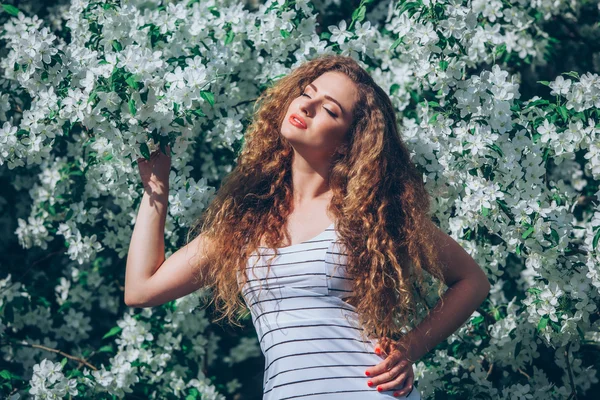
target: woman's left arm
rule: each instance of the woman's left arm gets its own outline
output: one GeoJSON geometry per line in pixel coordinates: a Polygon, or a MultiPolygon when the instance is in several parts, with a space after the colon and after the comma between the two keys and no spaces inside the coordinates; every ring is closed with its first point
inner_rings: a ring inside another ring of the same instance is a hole
{"type": "Polygon", "coordinates": [[[442,296],[444,304],[440,301],[418,325],[400,340],[407,352],[406,356],[411,362],[415,362],[448,337],[465,323],[486,298],[490,290],[490,284],[485,273],[469,254],[450,236],[441,230],[432,221],[434,241],[439,244],[439,253],[445,284],[449,287],[442,296]]]}
{"type": "MultiPolygon", "coordinates": [[[[433,241],[439,245],[439,256],[442,267],[444,282],[448,288],[436,305],[416,327],[398,341],[394,342],[385,338],[379,343],[383,348],[381,349],[387,356],[384,361],[366,370],[365,374],[371,378],[367,383],[370,387],[377,386],[377,390],[390,390],[394,388],[401,388],[398,392],[394,392],[394,396],[407,396],[412,392],[414,376],[412,365],[454,332],[465,322],[486,298],[490,289],[490,284],[484,272],[468,253],[454,240],[431,222],[433,241]]],[[[381,354],[380,349],[376,348],[376,353],[381,354]]]]}

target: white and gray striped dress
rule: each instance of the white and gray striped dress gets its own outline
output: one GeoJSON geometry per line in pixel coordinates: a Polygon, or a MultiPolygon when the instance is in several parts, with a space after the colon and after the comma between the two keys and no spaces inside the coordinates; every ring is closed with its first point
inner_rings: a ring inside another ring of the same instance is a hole
{"type": "Polygon", "coordinates": [[[378,392],[375,387],[366,386],[368,379],[364,371],[384,360],[373,351],[378,340],[362,341],[355,308],[343,300],[351,293],[351,279],[345,275],[346,258],[332,222],[326,230],[310,240],[278,249],[279,255],[271,261],[271,267],[267,276],[266,260],[274,253],[266,247],[261,247],[249,258],[246,270],[248,281],[242,288],[242,294],[251,314],[265,360],[263,383],[263,400],[310,399],[337,399],[352,400],[398,398],[417,400],[421,398],[416,388],[406,397],[393,397],[394,390],[378,392]]]}

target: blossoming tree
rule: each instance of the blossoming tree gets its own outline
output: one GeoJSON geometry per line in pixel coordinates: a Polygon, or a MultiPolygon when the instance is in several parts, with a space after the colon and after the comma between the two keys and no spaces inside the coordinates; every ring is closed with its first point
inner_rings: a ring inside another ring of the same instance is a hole
{"type": "Polygon", "coordinates": [[[475,399],[572,399],[585,397],[597,383],[598,351],[600,340],[600,209],[600,78],[597,74],[559,71],[551,81],[530,81],[532,67],[545,65],[558,41],[547,33],[547,21],[560,17],[568,27],[598,7],[595,2],[470,0],[358,1],[345,19],[326,23],[345,11],[341,1],[270,1],[254,4],[233,1],[77,0],[53,6],[42,20],[28,4],[3,4],[0,69],[0,162],[3,254],[0,275],[0,351],[4,366],[0,372],[3,398],[84,398],[250,398],[259,394],[261,376],[243,372],[242,366],[262,365],[255,333],[250,328],[234,335],[211,323],[201,303],[211,292],[204,289],[160,307],[134,310],[123,305],[124,260],[142,192],[134,160],[169,144],[174,154],[165,235],[167,257],[183,243],[188,226],[210,202],[219,181],[232,169],[256,98],[266,86],[306,60],[323,53],[339,53],[356,58],[388,92],[398,111],[401,132],[432,196],[435,218],[485,269],[493,287],[488,299],[465,325],[415,365],[417,385],[424,398],[475,399]],[[520,88],[527,87],[531,98],[523,97],[520,88]]]}

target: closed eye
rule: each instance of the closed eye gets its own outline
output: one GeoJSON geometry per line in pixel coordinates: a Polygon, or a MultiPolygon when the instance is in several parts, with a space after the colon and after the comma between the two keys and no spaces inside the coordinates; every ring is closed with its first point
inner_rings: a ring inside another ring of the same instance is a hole
{"type": "MultiPolygon", "coordinates": [[[[333,113],[329,110],[323,107],[328,113],[329,114],[333,117],[337,117],[337,115],[333,113]]],[[[302,93],[301,96],[305,96],[309,98],[311,98],[308,94],[304,93],[302,93]]]]}

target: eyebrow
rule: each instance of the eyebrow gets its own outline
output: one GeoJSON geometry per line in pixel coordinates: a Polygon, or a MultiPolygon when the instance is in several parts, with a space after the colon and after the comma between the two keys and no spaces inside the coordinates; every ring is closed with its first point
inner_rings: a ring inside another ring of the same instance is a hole
{"type": "MultiPolygon", "coordinates": [[[[345,114],[345,112],[343,108],[339,102],[330,96],[328,95],[324,95],[325,98],[333,102],[338,105],[342,112],[342,114],[345,114]]],[[[316,92],[318,92],[318,90],[316,86],[314,84],[310,83],[307,85],[310,86],[316,92]]]]}

